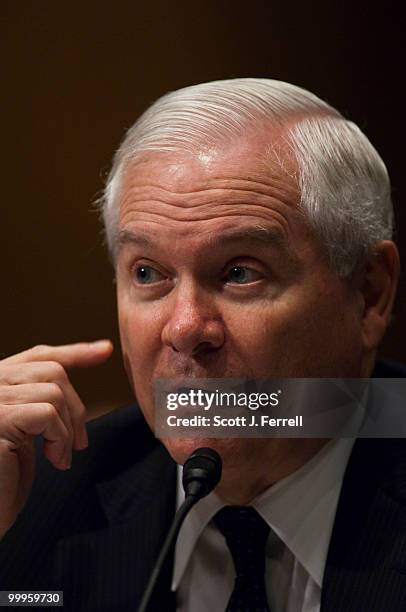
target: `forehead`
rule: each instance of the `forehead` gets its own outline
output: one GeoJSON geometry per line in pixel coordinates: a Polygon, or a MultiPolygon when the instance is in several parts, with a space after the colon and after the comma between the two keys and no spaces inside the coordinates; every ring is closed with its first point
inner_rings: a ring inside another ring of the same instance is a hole
{"type": "Polygon", "coordinates": [[[125,204],[128,192],[139,187],[156,185],[179,194],[197,191],[203,187],[238,188],[238,181],[243,181],[247,188],[252,181],[255,190],[255,183],[272,186],[273,184],[289,192],[293,200],[298,196],[297,173],[296,163],[280,139],[270,143],[258,137],[233,141],[225,145],[210,148],[201,146],[194,152],[146,152],[138,156],[136,161],[129,164],[123,176],[121,195],[121,205],[125,204]]]}
{"type": "Polygon", "coordinates": [[[300,199],[296,177],[296,167],[293,160],[274,143],[271,147],[257,138],[211,149],[201,148],[194,153],[154,152],[145,153],[127,166],[123,176],[120,196],[119,227],[121,235],[146,229],[156,235],[157,240],[168,239],[213,236],[231,228],[251,228],[255,225],[272,230],[277,237],[278,231],[285,242],[296,241],[298,232],[308,236],[309,229],[298,203],[300,199]]]}

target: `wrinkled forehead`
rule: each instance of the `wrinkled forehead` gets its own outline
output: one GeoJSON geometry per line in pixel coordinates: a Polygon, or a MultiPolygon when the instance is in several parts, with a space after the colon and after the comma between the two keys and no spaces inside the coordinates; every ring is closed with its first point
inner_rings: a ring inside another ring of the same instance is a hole
{"type": "Polygon", "coordinates": [[[122,183],[116,253],[136,243],[163,248],[163,244],[170,244],[172,249],[183,241],[186,247],[200,252],[197,247],[200,242],[206,247],[220,245],[220,241],[228,237],[230,244],[245,243],[250,239],[257,244],[272,244],[279,247],[284,246],[285,253],[289,244],[300,244],[313,239],[303,212],[298,205],[300,200],[295,167],[289,155],[283,155],[282,145],[278,148],[257,141],[253,142],[239,141],[233,147],[201,148],[194,152],[145,152],[128,165],[122,183]]]}
{"type": "Polygon", "coordinates": [[[289,196],[290,201],[299,202],[298,176],[296,161],[285,139],[278,137],[272,138],[257,136],[232,141],[215,147],[198,146],[194,152],[176,151],[150,151],[139,153],[134,160],[127,163],[123,173],[120,192],[120,208],[123,209],[128,201],[128,197],[135,190],[147,187],[160,187],[169,192],[183,194],[190,193],[207,188],[241,189],[249,184],[268,185],[276,186],[289,196]]]}

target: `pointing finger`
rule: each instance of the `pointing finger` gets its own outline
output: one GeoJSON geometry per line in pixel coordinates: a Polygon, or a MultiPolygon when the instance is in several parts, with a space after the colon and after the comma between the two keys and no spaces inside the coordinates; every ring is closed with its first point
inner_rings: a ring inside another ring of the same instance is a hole
{"type": "Polygon", "coordinates": [[[2,360],[1,364],[21,363],[35,361],[57,361],[64,367],[68,368],[79,367],[91,367],[103,363],[111,354],[113,350],[113,346],[110,340],[106,339],[93,342],[83,342],[65,345],[54,346],[46,345],[39,345],[2,360]]]}

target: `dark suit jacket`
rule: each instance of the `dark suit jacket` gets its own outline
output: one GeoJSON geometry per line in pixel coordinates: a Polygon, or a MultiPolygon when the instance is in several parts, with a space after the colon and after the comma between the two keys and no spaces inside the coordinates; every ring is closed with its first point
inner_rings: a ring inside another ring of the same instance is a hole
{"type": "MultiPolygon", "coordinates": [[[[163,447],[151,434],[136,406],[132,405],[109,414],[89,424],[89,450],[75,454],[72,470],[65,472],[56,471],[43,457],[40,448],[38,454],[38,474],[29,501],[15,524],[0,544],[0,590],[64,590],[64,609],[69,611],[126,612],[136,609],[175,510],[176,466],[163,447]]],[[[346,472],[338,507],[324,575],[321,611],[363,612],[406,611],[406,439],[358,439],[355,444],[346,472]]],[[[170,592],[172,560],[168,560],[150,610],[155,612],[174,610],[174,599],[170,592]]],[[[375,375],[382,377],[403,377],[406,372],[387,365],[376,370],[375,375]]]]}

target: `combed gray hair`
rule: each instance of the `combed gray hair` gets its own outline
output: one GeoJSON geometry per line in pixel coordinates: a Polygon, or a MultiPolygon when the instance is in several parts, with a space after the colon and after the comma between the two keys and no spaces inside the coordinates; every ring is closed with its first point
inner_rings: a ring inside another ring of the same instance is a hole
{"type": "MultiPolygon", "coordinates": [[[[384,162],[367,138],[355,124],[347,120],[335,109],[310,92],[288,83],[267,79],[244,78],[210,82],[184,88],[167,94],[157,100],[135,123],[127,132],[115,156],[100,204],[108,247],[114,261],[118,226],[120,186],[124,172],[129,163],[145,152],[195,152],[203,147],[211,148],[243,136],[249,130],[254,133],[268,125],[281,129],[286,143],[297,163],[297,181],[301,196],[300,204],[316,234],[324,245],[333,270],[344,279],[350,277],[358,262],[381,240],[391,239],[394,225],[389,178],[384,162]]],[[[269,142],[268,154],[274,144],[269,142]]]]}

